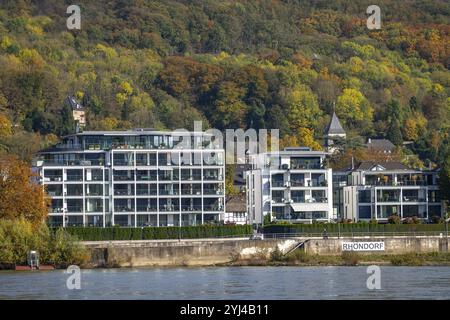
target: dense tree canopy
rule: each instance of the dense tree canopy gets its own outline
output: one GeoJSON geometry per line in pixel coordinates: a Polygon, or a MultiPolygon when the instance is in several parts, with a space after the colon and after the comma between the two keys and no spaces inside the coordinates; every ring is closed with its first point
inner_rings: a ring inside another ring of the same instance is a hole
{"type": "Polygon", "coordinates": [[[69,110],[64,109],[63,102],[67,95],[75,95],[87,109],[88,129],[125,129],[135,127],[151,127],[159,129],[191,128],[195,119],[203,121],[204,127],[229,128],[278,128],[285,142],[308,144],[318,149],[323,142],[323,135],[333,109],[338,114],[350,138],[390,138],[399,147],[405,140],[413,142],[405,153],[414,153],[424,161],[442,162],[449,150],[450,106],[450,48],[449,27],[450,5],[446,0],[419,0],[407,1],[381,0],[377,2],[382,11],[382,29],[370,31],[366,26],[368,0],[346,1],[309,0],[279,1],[237,1],[171,0],[138,1],[112,0],[107,2],[79,1],[82,13],[82,29],[69,31],[66,27],[66,2],[57,0],[7,0],[0,5],[0,151],[14,153],[27,160],[33,150],[73,130],[69,110]],[[15,147],[19,141],[29,146],[15,147]]]}

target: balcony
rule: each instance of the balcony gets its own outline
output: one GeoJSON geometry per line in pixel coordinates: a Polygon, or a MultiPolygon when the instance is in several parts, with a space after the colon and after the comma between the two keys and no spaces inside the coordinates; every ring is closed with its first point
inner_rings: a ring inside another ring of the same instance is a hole
{"type": "Polygon", "coordinates": [[[380,202],[398,202],[400,201],[399,196],[392,196],[386,195],[382,197],[378,196],[377,201],[380,202]]]}
{"type": "Polygon", "coordinates": [[[305,197],[291,197],[291,200],[295,203],[305,203],[305,197]]]}
{"type": "Polygon", "coordinates": [[[47,194],[52,197],[57,197],[62,196],[62,192],[60,191],[47,191],[47,194]]]}
{"type": "Polygon", "coordinates": [[[203,191],[205,195],[223,195],[223,190],[215,189],[204,189],[203,191]]]}
{"type": "Polygon", "coordinates": [[[219,211],[223,210],[223,206],[216,204],[213,204],[209,205],[204,205],[204,210],[207,211],[219,211]]]}
{"type": "Polygon", "coordinates": [[[140,212],[156,212],[157,210],[157,206],[155,205],[139,206],[139,204],[137,207],[137,211],[140,212]]]}
{"type": "Polygon", "coordinates": [[[284,203],[284,200],[286,199],[279,197],[272,197],[272,202],[277,203],[284,203]]]}
{"type": "Polygon", "coordinates": [[[179,209],[179,207],[175,205],[167,204],[164,204],[160,205],[160,211],[163,212],[169,212],[178,211],[179,209]]]}
{"type": "Polygon", "coordinates": [[[125,176],[115,175],[114,177],[114,181],[134,181],[134,176],[125,176]]]}
{"type": "Polygon", "coordinates": [[[114,190],[114,195],[121,196],[133,196],[134,194],[135,193],[131,190],[114,190]]]}
{"type": "Polygon", "coordinates": [[[141,196],[146,196],[157,195],[157,190],[155,189],[137,189],[136,191],[136,195],[141,196]]]}
{"type": "Polygon", "coordinates": [[[83,181],[83,175],[70,175],[68,174],[66,178],[66,181],[74,181],[78,182],[83,181]]]}
{"type": "Polygon", "coordinates": [[[290,186],[293,187],[301,187],[305,186],[305,184],[304,180],[291,180],[290,182],[290,186]]]}
{"type": "Polygon", "coordinates": [[[67,212],[72,213],[82,213],[83,211],[83,207],[79,206],[68,206],[67,208],[67,212]]]}
{"type": "Polygon", "coordinates": [[[326,187],[328,186],[327,181],[310,180],[309,182],[308,180],[308,186],[311,187],[326,187]]]}
{"type": "Polygon", "coordinates": [[[134,212],[134,209],[126,206],[115,206],[114,209],[115,212],[134,212]]]}
{"type": "Polygon", "coordinates": [[[202,211],[202,206],[200,205],[182,205],[181,207],[181,211],[196,211],[194,212],[202,211]]]}
{"type": "Polygon", "coordinates": [[[155,181],[157,180],[157,176],[155,175],[137,175],[136,180],[139,181],[155,181]]]}
{"type": "Polygon", "coordinates": [[[43,179],[44,182],[50,182],[48,181],[55,182],[62,182],[62,180],[63,180],[61,175],[45,175],[43,179]]]}
{"type": "Polygon", "coordinates": [[[424,197],[414,196],[403,196],[403,201],[406,202],[426,202],[426,199],[424,197]]]}
{"type": "Polygon", "coordinates": [[[86,196],[103,196],[103,192],[101,191],[88,191],[90,192],[86,193],[86,196]]]}
{"type": "Polygon", "coordinates": [[[159,191],[159,195],[179,195],[179,191],[177,190],[168,190],[160,189],[159,191]]]}
{"type": "Polygon", "coordinates": [[[272,181],[272,187],[284,187],[284,181],[272,181]]]}
{"type": "Polygon", "coordinates": [[[204,175],[204,180],[222,180],[222,176],[218,175],[204,175]]]}

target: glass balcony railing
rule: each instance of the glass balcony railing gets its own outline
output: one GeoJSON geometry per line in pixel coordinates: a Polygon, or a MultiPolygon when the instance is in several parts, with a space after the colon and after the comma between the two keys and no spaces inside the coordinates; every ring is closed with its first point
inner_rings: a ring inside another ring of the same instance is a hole
{"type": "Polygon", "coordinates": [[[47,194],[51,197],[55,197],[62,196],[62,192],[60,191],[47,191],[47,194]]]}
{"type": "Polygon", "coordinates": [[[181,192],[182,195],[201,195],[201,189],[182,189],[181,192]]]}
{"type": "Polygon", "coordinates": [[[202,210],[202,206],[200,205],[182,205],[181,207],[181,211],[200,211],[202,210]]]}
{"type": "Polygon", "coordinates": [[[160,189],[159,192],[160,195],[178,195],[179,193],[179,191],[177,190],[168,190],[160,189]]]}
{"type": "Polygon", "coordinates": [[[414,196],[403,196],[403,201],[406,202],[426,202],[426,199],[424,197],[414,196]]]}
{"type": "Polygon", "coordinates": [[[45,175],[43,179],[44,182],[49,181],[54,182],[58,182],[63,180],[62,177],[63,176],[57,175],[45,175]]]}
{"type": "Polygon", "coordinates": [[[378,196],[377,199],[378,202],[398,202],[400,201],[399,196],[381,196],[383,197],[378,196]]]}
{"type": "Polygon", "coordinates": [[[155,189],[149,189],[151,190],[145,189],[137,189],[136,194],[137,195],[157,195],[157,190],[155,189]]]}
{"type": "Polygon", "coordinates": [[[327,185],[327,181],[310,180],[309,182],[308,180],[307,186],[314,187],[326,187],[327,185]]]}
{"type": "Polygon", "coordinates": [[[115,177],[114,175],[114,180],[117,181],[134,181],[134,176],[120,176],[116,175],[115,177]]]}
{"type": "Polygon", "coordinates": [[[67,208],[67,212],[72,213],[79,213],[83,212],[83,207],[75,206],[68,206],[67,208]]]}
{"type": "Polygon", "coordinates": [[[223,206],[215,204],[211,204],[213,205],[204,205],[204,210],[209,211],[221,211],[223,208],[223,206]]]}
{"type": "Polygon", "coordinates": [[[272,201],[275,203],[284,203],[284,199],[279,197],[272,197],[272,201]]]}
{"type": "Polygon", "coordinates": [[[161,206],[160,204],[160,211],[165,212],[179,211],[179,207],[175,205],[166,204],[162,204],[161,206]]]}
{"type": "Polygon", "coordinates": [[[299,180],[295,181],[291,180],[290,182],[290,186],[293,187],[302,187],[306,184],[305,183],[303,180],[299,180]]]}
{"type": "Polygon", "coordinates": [[[272,181],[272,187],[282,187],[284,186],[284,182],[282,181],[272,181]]]}
{"type": "Polygon", "coordinates": [[[153,212],[157,211],[157,206],[155,205],[150,205],[146,206],[137,206],[137,211],[140,212],[153,212]]]}
{"type": "Polygon", "coordinates": [[[134,192],[130,190],[114,190],[114,195],[121,196],[133,196],[134,194],[134,192]]]}
{"type": "Polygon", "coordinates": [[[222,177],[219,175],[205,175],[204,178],[204,180],[222,180],[222,177]]]}
{"type": "Polygon", "coordinates": [[[114,209],[116,212],[134,212],[134,208],[132,208],[124,206],[115,206],[114,209]]]}
{"type": "Polygon", "coordinates": [[[83,181],[83,176],[81,175],[67,175],[66,180],[67,181],[83,181]]]}
{"type": "Polygon", "coordinates": [[[221,195],[223,194],[223,190],[217,189],[204,189],[203,191],[205,195],[221,195]]]}

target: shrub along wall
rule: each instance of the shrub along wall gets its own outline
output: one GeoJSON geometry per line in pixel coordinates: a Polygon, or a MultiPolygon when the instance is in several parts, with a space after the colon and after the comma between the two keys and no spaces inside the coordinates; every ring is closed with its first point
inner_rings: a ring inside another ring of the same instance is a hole
{"type": "Polygon", "coordinates": [[[104,228],[96,227],[69,227],[64,229],[72,235],[76,236],[79,240],[90,241],[113,240],[141,240],[164,239],[177,239],[181,236],[183,239],[206,238],[248,235],[252,234],[252,229],[250,225],[246,225],[242,226],[199,226],[175,227],[155,227],[133,228],[111,227],[104,228]]]}
{"type": "Polygon", "coordinates": [[[445,232],[445,224],[377,224],[365,223],[343,224],[334,224],[277,224],[264,226],[264,233],[268,234],[279,233],[322,233],[325,228],[328,233],[346,233],[377,232],[381,233],[384,232],[425,232],[430,231],[441,232],[445,232]]]}

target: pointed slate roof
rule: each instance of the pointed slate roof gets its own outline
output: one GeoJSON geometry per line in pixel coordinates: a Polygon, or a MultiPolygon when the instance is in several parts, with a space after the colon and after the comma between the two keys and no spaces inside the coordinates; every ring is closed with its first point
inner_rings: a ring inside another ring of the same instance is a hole
{"type": "Polygon", "coordinates": [[[333,134],[344,134],[346,133],[341,124],[335,112],[333,112],[333,115],[330,123],[328,127],[327,132],[328,135],[333,134]]]}

